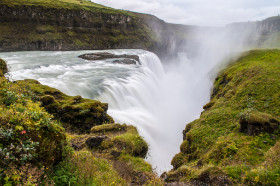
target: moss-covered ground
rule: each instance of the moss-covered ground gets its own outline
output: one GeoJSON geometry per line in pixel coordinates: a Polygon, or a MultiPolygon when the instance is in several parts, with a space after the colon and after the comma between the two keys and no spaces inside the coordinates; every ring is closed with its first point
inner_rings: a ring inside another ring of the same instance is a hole
{"type": "Polygon", "coordinates": [[[235,62],[231,63],[226,69],[222,71],[216,79],[214,85],[212,100],[203,108],[205,109],[200,118],[188,124],[184,132],[184,140],[180,147],[181,152],[174,157],[172,161],[174,169],[167,174],[167,181],[181,181],[197,183],[200,182],[210,184],[234,184],[257,185],[280,185],[280,174],[279,139],[280,135],[279,131],[280,111],[280,50],[274,50],[255,50],[247,52],[235,62]]]}

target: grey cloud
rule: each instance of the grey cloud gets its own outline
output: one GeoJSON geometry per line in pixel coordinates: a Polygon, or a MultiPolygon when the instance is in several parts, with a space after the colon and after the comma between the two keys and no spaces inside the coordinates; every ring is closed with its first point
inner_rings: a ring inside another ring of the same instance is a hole
{"type": "Polygon", "coordinates": [[[94,2],[105,5],[110,7],[155,15],[160,18],[168,22],[182,24],[194,25],[221,26],[232,22],[249,21],[261,20],[267,17],[277,15],[280,13],[280,0],[210,0],[152,0],[154,1],[146,0],[92,0],[94,2]]]}

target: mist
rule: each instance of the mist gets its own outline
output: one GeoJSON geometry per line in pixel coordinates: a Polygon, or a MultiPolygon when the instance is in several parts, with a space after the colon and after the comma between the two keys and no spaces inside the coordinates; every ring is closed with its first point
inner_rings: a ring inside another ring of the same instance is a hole
{"type": "Polygon", "coordinates": [[[155,0],[151,1],[145,0],[129,0],[131,1],[123,0],[116,1],[112,0],[92,0],[92,2],[98,3],[104,5],[115,8],[120,9],[150,14],[154,15],[167,22],[172,23],[182,24],[189,25],[212,26],[224,26],[230,23],[236,22],[247,21],[253,21],[262,20],[268,17],[273,16],[279,14],[280,4],[279,0],[268,0],[270,1],[262,0],[230,0],[226,1],[222,0],[214,0],[210,1],[206,0],[155,0]]]}

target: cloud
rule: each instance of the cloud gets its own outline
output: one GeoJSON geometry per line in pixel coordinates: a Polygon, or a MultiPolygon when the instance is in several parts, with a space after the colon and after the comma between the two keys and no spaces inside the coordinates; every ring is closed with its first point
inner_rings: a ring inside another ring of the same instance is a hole
{"type": "Polygon", "coordinates": [[[271,16],[279,15],[280,11],[280,0],[210,0],[152,0],[154,1],[148,0],[92,0],[93,2],[105,5],[114,8],[128,10],[136,12],[152,14],[166,21],[166,22],[182,24],[193,25],[218,26],[222,26],[232,22],[251,21],[261,20],[271,16]]]}

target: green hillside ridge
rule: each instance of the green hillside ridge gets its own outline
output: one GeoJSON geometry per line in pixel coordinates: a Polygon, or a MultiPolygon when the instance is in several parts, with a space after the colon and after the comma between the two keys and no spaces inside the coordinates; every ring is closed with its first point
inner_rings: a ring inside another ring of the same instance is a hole
{"type": "Polygon", "coordinates": [[[199,184],[223,185],[228,184],[263,185],[280,185],[280,159],[279,155],[280,149],[280,72],[280,50],[273,50],[254,50],[246,53],[220,73],[215,82],[211,101],[205,106],[200,118],[188,124],[184,132],[184,140],[180,147],[181,152],[174,157],[172,161],[174,169],[166,174],[166,181],[171,182],[178,181],[199,184]]]}
{"type": "Polygon", "coordinates": [[[0,0],[0,51],[31,51],[35,50],[46,51],[69,50],[88,50],[111,49],[142,49],[151,51],[157,54],[161,57],[172,55],[190,38],[188,31],[194,27],[190,26],[180,25],[166,23],[154,16],[150,15],[115,9],[111,8],[84,0],[49,0],[45,1],[41,0],[0,0]],[[174,49],[174,42],[177,44],[174,49]]]}
{"type": "Polygon", "coordinates": [[[103,11],[114,14],[127,14],[132,16],[134,15],[126,11],[115,9],[98,4],[94,3],[89,0],[12,0],[14,1],[7,0],[0,0],[1,4],[11,6],[41,6],[49,8],[68,9],[75,9],[82,10],[80,9],[91,11],[103,11]]]}
{"type": "Polygon", "coordinates": [[[151,165],[143,160],[146,155],[148,150],[148,145],[138,133],[135,127],[126,125],[116,124],[106,112],[108,108],[107,104],[102,103],[94,100],[84,99],[79,96],[68,96],[56,89],[41,84],[34,80],[27,80],[11,82],[4,77],[8,70],[5,61],[0,59],[0,160],[0,185],[30,185],[34,184],[47,185],[129,185],[132,183],[138,185],[162,185],[161,181],[152,171],[151,165]]]}

